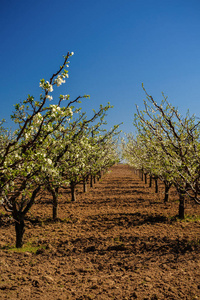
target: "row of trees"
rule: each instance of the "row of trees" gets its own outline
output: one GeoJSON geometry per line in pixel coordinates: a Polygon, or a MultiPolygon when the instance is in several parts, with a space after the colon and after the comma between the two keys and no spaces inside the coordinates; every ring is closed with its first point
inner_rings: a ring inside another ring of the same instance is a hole
{"type": "Polygon", "coordinates": [[[169,103],[164,95],[161,104],[157,104],[153,97],[149,95],[143,87],[146,94],[146,100],[144,100],[144,109],[140,111],[138,107],[134,119],[134,125],[136,129],[136,137],[131,134],[127,136],[127,142],[122,142],[123,158],[136,169],[141,170],[146,177],[147,173],[151,178],[162,180],[165,185],[165,201],[168,201],[168,192],[171,186],[174,185],[179,195],[179,218],[184,219],[185,200],[187,195],[198,204],[200,204],[199,194],[200,190],[200,123],[194,115],[190,116],[188,111],[185,117],[181,116],[177,109],[169,103]]]}
{"type": "Polygon", "coordinates": [[[111,108],[110,104],[104,106],[100,105],[99,111],[93,111],[92,117],[87,118],[86,113],[82,111],[79,105],[81,102],[81,98],[88,98],[88,95],[80,96],[74,100],[70,100],[70,95],[60,95],[56,104],[49,104],[53,99],[52,93],[55,86],[59,87],[68,77],[68,58],[74,54],[71,52],[64,57],[64,61],[58,70],[52,76],[49,81],[41,80],[40,85],[42,92],[39,100],[35,100],[33,96],[28,95],[27,99],[20,103],[15,105],[15,110],[11,118],[15,123],[17,128],[13,133],[4,128],[4,121],[1,122],[0,133],[0,192],[1,204],[12,216],[15,222],[16,240],[16,247],[22,247],[25,228],[25,219],[27,214],[35,202],[37,196],[47,190],[51,193],[53,206],[53,219],[57,218],[58,197],[60,188],[70,186],[73,202],[75,199],[75,187],[77,183],[86,181],[89,175],[94,176],[104,169],[109,167],[117,161],[118,157],[115,140],[119,124],[109,131],[102,130],[102,126],[106,124],[105,119],[107,111],[111,108]]]}

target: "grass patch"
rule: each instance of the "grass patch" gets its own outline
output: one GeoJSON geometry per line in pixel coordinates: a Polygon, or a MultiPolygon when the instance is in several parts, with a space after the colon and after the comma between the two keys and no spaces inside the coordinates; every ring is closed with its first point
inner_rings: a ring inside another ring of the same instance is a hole
{"type": "Polygon", "coordinates": [[[200,216],[198,215],[185,215],[184,219],[180,219],[178,215],[174,215],[176,216],[170,216],[168,217],[171,222],[177,222],[177,221],[182,223],[187,222],[200,222],[200,216]]]}
{"type": "Polygon", "coordinates": [[[181,219],[181,222],[200,222],[200,216],[196,215],[191,215],[193,216],[189,215],[185,215],[185,217],[182,221],[181,219]]]}
{"type": "Polygon", "coordinates": [[[9,252],[23,253],[27,252],[35,254],[39,251],[42,250],[46,249],[46,246],[42,245],[43,246],[35,246],[28,244],[26,244],[21,247],[23,248],[18,248],[10,246],[4,248],[9,252]]]}

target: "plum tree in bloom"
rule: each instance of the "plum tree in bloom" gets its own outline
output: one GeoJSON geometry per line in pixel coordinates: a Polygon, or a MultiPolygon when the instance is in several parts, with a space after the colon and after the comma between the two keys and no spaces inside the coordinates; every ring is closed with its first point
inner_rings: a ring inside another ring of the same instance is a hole
{"type": "Polygon", "coordinates": [[[81,111],[81,107],[75,108],[74,104],[79,103],[81,98],[88,98],[87,95],[78,97],[74,100],[70,101],[69,95],[61,95],[56,104],[49,104],[53,99],[52,93],[54,89],[54,85],[58,87],[65,82],[65,78],[69,78],[67,69],[69,63],[68,59],[74,52],[70,52],[64,58],[64,62],[48,81],[40,80],[40,86],[42,90],[39,100],[36,101],[33,96],[28,95],[27,99],[20,103],[15,105],[15,111],[11,117],[18,127],[11,135],[2,126],[0,134],[0,191],[1,203],[4,207],[12,216],[15,222],[16,240],[16,247],[22,247],[25,228],[25,218],[35,201],[37,195],[43,191],[44,187],[49,188],[53,186],[56,189],[63,184],[68,184],[69,179],[63,176],[62,170],[63,167],[62,162],[69,148],[69,144],[75,142],[76,138],[81,137],[82,132],[86,129],[88,124],[109,108],[101,108],[99,113],[95,113],[91,120],[82,119],[83,116],[73,121],[73,115],[81,111]],[[66,106],[62,105],[64,100],[68,100],[66,106]]]}
{"type": "MultiPolygon", "coordinates": [[[[200,174],[199,170],[200,154],[200,145],[199,140],[200,136],[199,123],[194,116],[189,117],[189,112],[185,117],[181,117],[177,109],[170,104],[165,96],[163,94],[163,100],[160,105],[156,103],[152,96],[149,95],[144,88],[147,97],[147,101],[144,101],[144,111],[139,111],[138,107],[136,116],[135,114],[134,125],[136,126],[139,138],[143,140],[143,146],[150,150],[149,153],[155,153],[155,159],[152,159],[154,172],[157,171],[160,178],[165,178],[169,185],[173,183],[177,190],[179,195],[179,217],[184,219],[185,195],[187,194],[198,203],[200,203],[198,198],[200,174]],[[154,151],[152,152],[152,147],[154,151]]],[[[149,168],[149,162],[147,163],[144,159],[145,168],[149,168]]]]}
{"type": "Polygon", "coordinates": [[[40,85],[43,91],[38,101],[35,100],[33,96],[28,95],[27,99],[20,103],[15,105],[15,111],[11,117],[18,127],[9,139],[9,135],[4,133],[5,139],[1,142],[0,149],[1,154],[0,159],[0,191],[1,203],[7,211],[11,213],[15,223],[16,237],[16,247],[22,247],[25,221],[25,216],[32,206],[36,197],[40,191],[43,183],[43,176],[40,175],[46,170],[50,170],[56,173],[51,158],[48,157],[48,151],[50,139],[54,132],[61,129],[63,124],[72,117],[72,111],[69,106],[61,108],[61,98],[56,105],[49,105],[48,101],[53,98],[49,93],[53,92],[53,87],[56,83],[57,76],[61,75],[65,76],[68,72],[65,67],[71,54],[69,53],[65,57],[62,65],[57,72],[53,74],[49,81],[41,80],[40,85]]]}

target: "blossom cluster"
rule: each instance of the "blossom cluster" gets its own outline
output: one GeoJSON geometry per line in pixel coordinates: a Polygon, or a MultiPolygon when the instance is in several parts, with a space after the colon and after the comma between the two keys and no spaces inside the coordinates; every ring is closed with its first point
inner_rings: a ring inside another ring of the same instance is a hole
{"type": "Polygon", "coordinates": [[[40,87],[44,90],[48,91],[49,92],[53,92],[53,85],[48,82],[50,81],[44,81],[46,80],[42,79],[40,81],[39,87],[40,87]]]}

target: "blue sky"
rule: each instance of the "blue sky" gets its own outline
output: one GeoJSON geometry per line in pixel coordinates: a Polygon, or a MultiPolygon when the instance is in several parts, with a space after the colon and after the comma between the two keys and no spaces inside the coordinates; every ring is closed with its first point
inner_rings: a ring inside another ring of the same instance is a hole
{"type": "Polygon", "coordinates": [[[162,98],[161,92],[167,95],[170,103],[179,108],[181,113],[185,114],[188,109],[200,117],[200,0],[194,0],[62,0],[58,1],[52,0],[0,0],[1,7],[0,14],[0,87],[0,119],[5,118],[11,127],[9,117],[13,110],[13,105],[26,98],[29,93],[37,99],[40,93],[39,82],[41,78],[48,80],[62,62],[68,51],[72,51],[76,54],[70,59],[69,78],[66,84],[59,89],[57,93],[70,94],[72,99],[80,95],[90,94],[91,98],[83,103],[83,109],[89,112],[92,108],[97,109],[100,104],[106,105],[108,101],[115,107],[107,113],[108,129],[115,124],[123,122],[121,129],[127,133],[134,131],[132,123],[135,111],[135,103],[141,107],[145,96],[141,86],[143,82],[147,91],[158,103],[162,98]]]}

